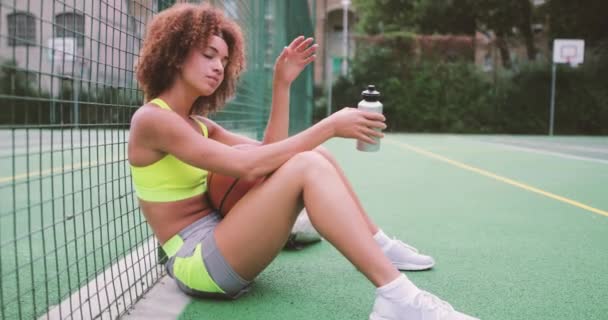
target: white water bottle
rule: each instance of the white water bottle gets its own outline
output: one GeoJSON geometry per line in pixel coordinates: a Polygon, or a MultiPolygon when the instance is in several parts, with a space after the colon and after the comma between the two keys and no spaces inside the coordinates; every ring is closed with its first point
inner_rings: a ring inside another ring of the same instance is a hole
{"type": "MultiPolygon", "coordinates": [[[[358,109],[369,112],[374,112],[382,114],[383,107],[382,103],[379,102],[380,92],[377,91],[374,85],[368,85],[367,90],[363,91],[361,95],[363,99],[358,103],[358,109]]],[[[380,139],[375,137],[373,138],[376,142],[375,144],[371,144],[364,142],[360,140],[357,140],[357,150],[367,152],[377,152],[380,148],[380,139]]],[[[380,131],[380,129],[376,129],[374,130],[380,131]]]]}

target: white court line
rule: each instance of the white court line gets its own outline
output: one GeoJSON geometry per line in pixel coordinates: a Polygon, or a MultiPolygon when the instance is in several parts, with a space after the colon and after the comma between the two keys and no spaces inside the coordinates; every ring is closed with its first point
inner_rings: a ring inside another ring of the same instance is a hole
{"type": "Polygon", "coordinates": [[[532,148],[517,146],[497,142],[483,141],[470,139],[461,138],[468,141],[474,141],[480,143],[493,145],[499,147],[506,149],[510,149],[527,152],[554,156],[562,158],[584,161],[604,164],[608,164],[608,160],[601,159],[589,157],[579,156],[563,153],[551,151],[534,149],[532,148]]]}
{"type": "MultiPolygon", "coordinates": [[[[134,303],[138,293],[150,289],[155,282],[154,275],[162,275],[158,261],[156,250],[157,242],[155,237],[150,237],[144,243],[100,274],[94,279],[57,305],[51,307],[47,313],[39,318],[39,320],[47,319],[51,320],[60,319],[90,319],[91,315],[96,319],[115,319],[118,315],[127,311],[127,307],[134,303]]],[[[169,308],[170,304],[161,304],[162,307],[169,308]]]]}
{"type": "Polygon", "coordinates": [[[557,142],[537,141],[533,141],[514,139],[497,139],[493,142],[510,144],[511,143],[521,144],[525,145],[529,147],[541,147],[545,146],[549,147],[553,147],[561,149],[579,151],[594,153],[608,154],[608,149],[604,148],[592,147],[586,146],[574,145],[566,143],[557,142]]]}
{"type": "Polygon", "coordinates": [[[180,315],[192,299],[180,290],[174,280],[167,275],[162,278],[149,292],[145,294],[139,302],[137,302],[125,316],[121,317],[121,320],[138,320],[161,319],[165,320],[178,319],[180,315]]]}

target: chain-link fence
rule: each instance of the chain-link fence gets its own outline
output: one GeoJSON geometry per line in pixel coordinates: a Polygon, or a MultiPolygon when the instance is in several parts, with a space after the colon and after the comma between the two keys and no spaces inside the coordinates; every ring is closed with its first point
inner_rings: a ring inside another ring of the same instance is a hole
{"type": "MultiPolygon", "coordinates": [[[[135,82],[134,68],[147,24],[155,13],[172,5],[174,1],[151,0],[2,0],[0,7],[0,184],[0,319],[56,318],[116,318],[125,313],[163,274],[164,270],[158,263],[157,244],[139,209],[134,195],[126,156],[127,140],[130,116],[143,102],[143,95],[135,82]]],[[[293,37],[301,34],[311,36],[313,31],[310,3],[304,0],[234,0],[230,1],[212,1],[242,26],[247,40],[248,70],[242,79],[236,98],[214,119],[227,128],[261,139],[269,111],[272,67],[276,56],[293,37]]],[[[312,69],[308,68],[292,86],[291,133],[297,132],[310,125],[312,114],[312,69]]]]}

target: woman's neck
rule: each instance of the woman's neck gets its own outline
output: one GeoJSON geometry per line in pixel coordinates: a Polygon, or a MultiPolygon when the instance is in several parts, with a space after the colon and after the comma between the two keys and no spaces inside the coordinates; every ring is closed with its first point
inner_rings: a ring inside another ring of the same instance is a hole
{"type": "Polygon", "coordinates": [[[161,93],[158,97],[164,101],[170,106],[173,111],[177,113],[181,116],[186,118],[190,116],[190,113],[192,106],[198,97],[198,95],[185,84],[181,83],[180,79],[176,79],[173,85],[168,89],[161,93]]]}

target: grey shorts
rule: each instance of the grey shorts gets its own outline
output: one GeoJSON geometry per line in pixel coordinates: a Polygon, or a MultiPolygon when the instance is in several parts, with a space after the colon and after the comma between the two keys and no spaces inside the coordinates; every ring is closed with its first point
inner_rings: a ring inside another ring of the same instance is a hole
{"type": "Polygon", "coordinates": [[[216,212],[212,212],[188,226],[164,244],[163,248],[169,258],[165,265],[168,273],[176,282],[181,290],[190,295],[203,298],[236,299],[249,290],[250,281],[243,280],[227,262],[217,247],[214,235],[214,231],[222,217],[216,212]]]}

